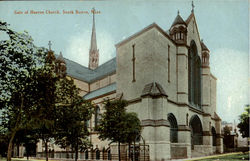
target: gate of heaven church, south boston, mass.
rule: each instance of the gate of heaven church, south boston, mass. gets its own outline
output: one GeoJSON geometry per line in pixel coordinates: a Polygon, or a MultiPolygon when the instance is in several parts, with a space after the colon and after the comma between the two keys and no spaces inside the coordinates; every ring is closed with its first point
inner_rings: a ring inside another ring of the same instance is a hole
{"type": "MultiPolygon", "coordinates": [[[[104,110],[103,99],[124,99],[130,101],[126,111],[137,113],[142,125],[142,133],[134,149],[137,149],[136,158],[142,160],[146,158],[146,160],[159,161],[177,158],[187,158],[193,156],[209,155],[215,153],[223,153],[223,147],[221,133],[221,119],[216,113],[216,78],[210,71],[209,60],[210,52],[203,41],[200,38],[193,8],[191,13],[185,21],[178,12],[177,16],[169,29],[163,29],[155,23],[148,26],[136,33],[116,44],[116,57],[99,66],[99,51],[97,45],[95,23],[95,14],[93,14],[93,23],[91,39],[91,44],[89,52],[89,66],[86,67],[67,59],[63,58],[61,53],[57,58],[57,62],[67,68],[62,68],[67,75],[73,79],[76,86],[82,89],[80,93],[84,99],[89,100],[96,104],[96,108],[95,113],[89,122],[88,127],[90,131],[90,140],[94,148],[79,153],[80,159],[86,159],[117,160],[118,157],[117,144],[99,140],[98,133],[95,129],[101,116],[100,115],[104,110]]],[[[67,150],[58,148],[55,144],[50,146],[54,153],[53,158],[68,157],[67,150]]],[[[128,157],[128,145],[121,146],[122,158],[128,157]]],[[[37,150],[41,157],[44,149],[40,141],[37,150]]]]}

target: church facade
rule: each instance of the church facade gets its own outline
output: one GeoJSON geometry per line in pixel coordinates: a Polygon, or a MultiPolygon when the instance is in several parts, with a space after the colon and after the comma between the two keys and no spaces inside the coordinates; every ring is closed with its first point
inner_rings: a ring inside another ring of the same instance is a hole
{"type": "Polygon", "coordinates": [[[216,77],[210,72],[209,59],[210,52],[200,37],[195,17],[193,9],[186,21],[178,14],[170,28],[166,30],[154,23],[115,45],[116,47],[116,57],[99,66],[99,52],[97,45],[94,14],[93,15],[93,24],[91,40],[91,45],[89,53],[89,68],[64,58],[60,55],[60,62],[66,65],[67,76],[72,78],[77,87],[81,89],[80,93],[84,99],[92,101],[96,106],[95,113],[87,125],[90,131],[89,138],[93,145],[94,154],[90,154],[90,150],[86,151],[82,159],[100,159],[104,158],[104,151],[106,152],[105,157],[117,156],[117,150],[116,145],[109,145],[109,141],[102,141],[98,139],[98,133],[95,129],[101,116],[99,115],[104,112],[104,107],[103,103],[104,99],[124,99],[130,101],[126,111],[137,113],[143,128],[140,143],[144,141],[148,148],[148,154],[151,161],[166,160],[173,158],[185,158],[193,156],[206,155],[223,152],[223,146],[221,132],[221,120],[216,113],[216,77]],[[103,151],[102,157],[96,155],[103,151]]]}

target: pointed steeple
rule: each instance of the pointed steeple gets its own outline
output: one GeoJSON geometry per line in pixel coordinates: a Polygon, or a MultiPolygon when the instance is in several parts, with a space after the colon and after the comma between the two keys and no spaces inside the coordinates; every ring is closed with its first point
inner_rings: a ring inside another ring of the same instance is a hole
{"type": "Polygon", "coordinates": [[[93,7],[92,11],[93,15],[93,24],[92,28],[91,43],[90,50],[92,51],[97,50],[97,45],[96,36],[95,21],[95,10],[93,7]]]}
{"type": "Polygon", "coordinates": [[[171,26],[171,27],[178,24],[182,24],[186,25],[185,21],[183,20],[179,13],[179,10],[178,13],[172,25],[171,26]]]}
{"type": "Polygon", "coordinates": [[[93,14],[93,22],[92,31],[91,40],[89,54],[89,68],[93,70],[98,67],[99,61],[99,50],[97,48],[96,32],[95,25],[95,11],[94,7],[91,11],[93,14]]]}

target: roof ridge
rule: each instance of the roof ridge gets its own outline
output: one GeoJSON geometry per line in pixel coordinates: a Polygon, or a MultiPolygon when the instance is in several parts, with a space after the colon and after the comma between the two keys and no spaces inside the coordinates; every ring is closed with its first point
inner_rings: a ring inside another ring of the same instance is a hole
{"type": "Polygon", "coordinates": [[[112,60],[116,59],[116,56],[108,60],[102,64],[98,66],[98,67],[91,71],[94,71],[101,67],[109,62],[114,61],[112,60]]]}
{"type": "Polygon", "coordinates": [[[187,18],[185,22],[186,22],[187,25],[191,20],[191,19],[194,15],[194,13],[192,11],[191,13],[188,18],[187,18]]]}

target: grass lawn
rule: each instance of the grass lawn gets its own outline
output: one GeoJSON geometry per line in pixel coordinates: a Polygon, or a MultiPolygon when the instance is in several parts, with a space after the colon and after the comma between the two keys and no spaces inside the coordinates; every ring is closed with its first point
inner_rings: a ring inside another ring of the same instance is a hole
{"type": "Polygon", "coordinates": [[[211,156],[211,158],[207,157],[206,159],[199,159],[199,161],[238,161],[245,160],[249,160],[249,155],[250,153],[244,153],[246,154],[240,153],[236,154],[230,154],[232,155],[228,154],[228,155],[226,154],[222,156],[214,157],[211,156]]]}
{"type": "MultiPolygon", "coordinates": [[[[26,157],[24,158],[12,158],[11,161],[27,161],[27,159],[26,157]]],[[[47,160],[41,159],[29,159],[28,161],[46,161],[47,160]]],[[[6,161],[6,158],[0,158],[0,161],[6,161]]],[[[48,159],[50,160],[48,161],[54,161],[52,160],[48,159]]]]}

